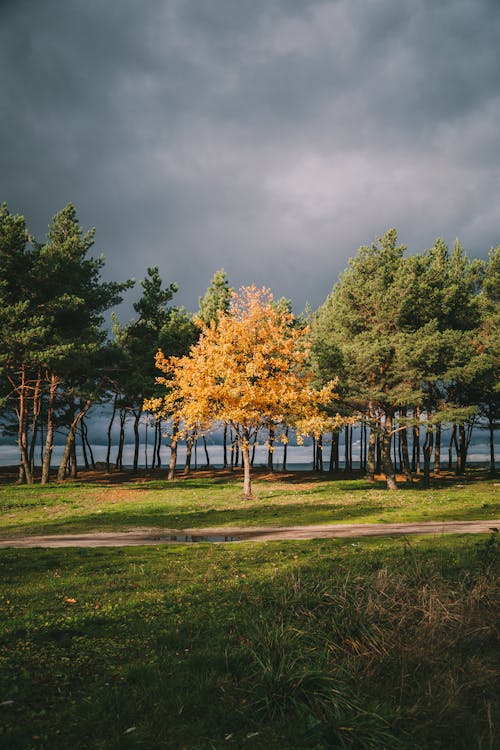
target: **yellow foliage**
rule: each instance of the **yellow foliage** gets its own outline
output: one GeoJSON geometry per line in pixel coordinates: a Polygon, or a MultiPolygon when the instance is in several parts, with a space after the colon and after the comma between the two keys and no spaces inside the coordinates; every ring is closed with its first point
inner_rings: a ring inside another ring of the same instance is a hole
{"type": "Polygon", "coordinates": [[[243,445],[263,426],[285,422],[303,434],[319,434],[338,425],[340,417],[329,418],[322,409],[336,398],[334,381],[318,391],[312,386],[312,377],[307,368],[310,345],[307,329],[295,327],[292,313],[276,311],[270,291],[251,286],[234,293],[230,310],[219,314],[218,322],[207,325],[200,320],[201,335],[188,356],[167,358],[160,350],[156,356],[156,365],[164,375],[156,380],[166,385],[167,393],[162,399],[151,399],[145,407],[159,416],[177,418],[182,425],[184,434],[194,429],[204,431],[215,422],[227,422],[234,428],[243,445]]]}

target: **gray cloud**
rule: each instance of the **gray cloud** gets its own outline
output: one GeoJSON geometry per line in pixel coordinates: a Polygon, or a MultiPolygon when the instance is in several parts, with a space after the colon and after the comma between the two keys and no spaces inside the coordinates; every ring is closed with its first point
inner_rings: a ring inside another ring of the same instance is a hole
{"type": "Polygon", "coordinates": [[[276,294],[292,297],[296,308],[320,304],[356,248],[394,225],[412,251],[423,250],[439,235],[451,243],[457,235],[472,255],[483,255],[498,242],[500,88],[498,83],[500,7],[496,0],[423,0],[404,4],[397,0],[316,2],[207,0],[155,0],[151,2],[70,0],[21,1],[0,3],[0,198],[26,217],[33,232],[42,237],[52,215],[70,200],[75,203],[83,226],[97,226],[96,249],[106,255],[108,277],[143,276],[147,265],[159,264],[165,280],[180,282],[178,300],[194,310],[215,269],[224,266],[234,286],[252,282],[271,286],[276,294]]]}

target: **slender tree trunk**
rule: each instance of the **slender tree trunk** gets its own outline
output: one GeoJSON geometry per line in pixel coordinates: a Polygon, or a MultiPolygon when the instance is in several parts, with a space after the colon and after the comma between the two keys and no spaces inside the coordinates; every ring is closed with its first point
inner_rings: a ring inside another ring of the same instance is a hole
{"type": "Polygon", "coordinates": [[[466,468],[467,456],[470,443],[475,422],[475,417],[468,419],[466,423],[459,424],[458,432],[459,434],[459,444],[457,456],[458,460],[457,465],[460,469],[459,474],[464,475],[466,468]]]}
{"type": "Polygon", "coordinates": [[[331,449],[329,463],[329,473],[333,473],[334,471],[338,471],[339,459],[339,435],[337,430],[333,430],[331,434],[331,449]]]}
{"type": "Polygon", "coordinates": [[[206,460],[206,464],[207,470],[210,466],[210,459],[205,435],[203,434],[202,436],[203,444],[206,460]]]}
{"type": "Polygon", "coordinates": [[[375,482],[376,458],[376,450],[377,434],[375,428],[375,413],[373,405],[370,402],[369,407],[369,428],[370,426],[367,462],[367,474],[370,482],[375,482]]]}
{"type": "Polygon", "coordinates": [[[413,445],[412,468],[412,472],[420,473],[421,469],[420,439],[420,423],[419,423],[421,411],[420,407],[416,406],[415,409],[415,417],[416,423],[413,428],[413,445]]]}
{"type": "Polygon", "coordinates": [[[73,456],[72,475],[76,477],[76,455],[74,452],[74,445],[76,432],[79,422],[86,414],[92,403],[91,399],[88,399],[82,407],[76,416],[74,416],[70,425],[62,458],[58,469],[57,480],[61,481],[64,479],[71,455],[73,456]]]}
{"type": "Polygon", "coordinates": [[[456,435],[457,427],[456,423],[453,423],[450,439],[448,451],[448,469],[450,472],[453,468],[453,447],[455,447],[456,453],[458,456],[458,444],[456,435]]]}
{"type": "Polygon", "coordinates": [[[137,475],[138,469],[138,463],[139,457],[140,443],[139,424],[142,413],[142,406],[139,406],[137,411],[133,410],[134,420],[133,428],[134,432],[134,448],[133,469],[133,473],[137,475]]]}
{"type": "Polygon", "coordinates": [[[119,440],[117,456],[115,464],[115,468],[119,471],[123,471],[123,455],[125,436],[125,427],[126,417],[127,413],[125,408],[121,408],[119,415],[120,426],[119,435],[119,440]]]}
{"type": "Polygon", "coordinates": [[[53,448],[54,422],[54,413],[55,401],[58,384],[56,376],[52,373],[51,375],[49,389],[49,397],[47,409],[45,447],[42,464],[42,470],[41,483],[44,484],[48,483],[50,478],[50,467],[53,448]]]}
{"type": "Polygon", "coordinates": [[[228,464],[227,453],[227,433],[228,427],[227,422],[224,422],[223,437],[223,468],[227,468],[228,464]]]}
{"type": "Polygon", "coordinates": [[[496,470],[495,463],[495,452],[494,437],[495,419],[493,409],[490,405],[488,412],[488,421],[489,441],[490,461],[490,465],[489,472],[492,476],[495,475],[496,470]]]}
{"type": "Polygon", "coordinates": [[[256,451],[257,433],[253,436],[252,445],[251,459],[250,463],[252,468],[254,465],[254,463],[256,451]]]}
{"type": "MultiPolygon", "coordinates": [[[[413,479],[410,464],[408,445],[408,432],[406,427],[401,430],[400,434],[401,442],[402,464],[402,468],[408,483],[412,483],[413,479]]],[[[405,419],[407,415],[406,407],[402,412],[403,419],[405,419]]]]}
{"type": "Polygon", "coordinates": [[[365,438],[364,423],[362,419],[359,425],[359,471],[363,471],[364,468],[363,463],[363,455],[365,451],[365,438]]]}
{"type": "Polygon", "coordinates": [[[465,428],[463,423],[458,425],[458,441],[457,464],[457,474],[463,475],[465,471],[465,459],[466,455],[465,442],[465,428]]]}
{"type": "Polygon", "coordinates": [[[29,451],[29,459],[32,475],[34,478],[35,460],[35,451],[38,432],[39,417],[41,410],[43,392],[41,385],[41,373],[39,369],[38,372],[33,391],[33,406],[32,413],[31,436],[29,451]]]}
{"type": "Polygon", "coordinates": [[[161,425],[161,417],[155,422],[155,429],[157,429],[157,433],[158,437],[157,436],[156,458],[156,465],[159,470],[161,467],[161,440],[162,436],[161,425]]]}
{"type": "Polygon", "coordinates": [[[345,425],[344,432],[344,469],[346,473],[349,471],[349,425],[345,425]]]}
{"type": "Polygon", "coordinates": [[[88,433],[87,424],[85,420],[86,419],[82,419],[82,423],[84,430],[84,441],[87,448],[88,454],[90,458],[90,463],[94,471],[96,467],[95,465],[95,461],[93,452],[92,447],[89,441],[88,437],[88,433]]]}
{"type": "Polygon", "coordinates": [[[397,485],[394,467],[391,454],[391,450],[393,423],[393,414],[389,409],[385,414],[384,426],[382,436],[382,463],[384,472],[386,477],[387,489],[392,490],[397,489],[397,485]]]}
{"type": "Polygon", "coordinates": [[[243,490],[243,495],[244,499],[253,499],[252,493],[249,451],[249,433],[245,430],[243,433],[243,437],[241,447],[243,462],[244,473],[243,490]]]}
{"type": "Polygon", "coordinates": [[[18,444],[23,471],[19,474],[24,477],[24,481],[28,484],[33,484],[33,475],[31,469],[28,452],[28,420],[29,412],[28,389],[26,370],[25,365],[22,365],[21,372],[21,383],[16,389],[18,393],[18,405],[17,409],[18,423],[18,444]]]}
{"type": "Polygon", "coordinates": [[[442,426],[440,421],[436,425],[435,437],[434,458],[434,473],[439,476],[441,469],[441,440],[442,426]]]}
{"type": "Polygon", "coordinates": [[[317,440],[316,459],[316,471],[323,472],[324,468],[323,455],[323,436],[324,435],[320,434],[317,440]]]}
{"type": "Polygon", "coordinates": [[[172,434],[170,450],[169,470],[167,479],[171,481],[174,479],[177,460],[178,439],[179,421],[174,419],[172,430],[172,434]]]}
{"type": "MultiPolygon", "coordinates": [[[[70,475],[74,480],[77,476],[77,469],[76,446],[76,440],[74,439],[71,446],[70,461],[70,475]]],[[[75,431],[75,437],[76,435],[76,429],[75,431]]]]}
{"type": "Polygon", "coordinates": [[[363,465],[362,467],[364,472],[366,472],[367,464],[368,441],[368,436],[367,425],[365,417],[363,417],[363,423],[362,423],[364,438],[363,461],[363,465]]]}
{"type": "Polygon", "coordinates": [[[289,428],[287,424],[285,431],[285,438],[283,450],[283,456],[282,471],[285,472],[286,470],[287,460],[287,456],[288,440],[289,428]]]}
{"type": "Polygon", "coordinates": [[[183,471],[184,475],[188,475],[191,470],[191,462],[192,452],[194,441],[194,432],[186,436],[186,456],[184,469],[183,471]]]}
{"type": "Polygon", "coordinates": [[[110,464],[111,444],[111,440],[112,428],[116,414],[117,408],[117,403],[118,397],[119,396],[115,395],[113,405],[113,409],[111,418],[108,426],[107,435],[107,443],[106,466],[106,470],[108,474],[110,471],[110,464]]]}
{"type": "Polygon", "coordinates": [[[88,470],[90,466],[87,453],[85,439],[85,424],[83,418],[80,422],[80,437],[82,449],[82,453],[84,462],[85,469],[88,470]]]}
{"type": "Polygon", "coordinates": [[[423,447],[424,467],[424,482],[425,486],[430,486],[430,466],[433,447],[434,441],[434,432],[432,426],[427,426],[423,447]]]}
{"type": "Polygon", "coordinates": [[[156,466],[156,455],[158,443],[158,419],[155,419],[154,426],[154,441],[153,446],[151,466],[151,470],[154,470],[156,466]]]}
{"type": "Polygon", "coordinates": [[[267,467],[270,472],[273,472],[274,468],[273,467],[273,457],[275,434],[275,427],[272,421],[269,425],[268,451],[267,463],[267,467]]]}

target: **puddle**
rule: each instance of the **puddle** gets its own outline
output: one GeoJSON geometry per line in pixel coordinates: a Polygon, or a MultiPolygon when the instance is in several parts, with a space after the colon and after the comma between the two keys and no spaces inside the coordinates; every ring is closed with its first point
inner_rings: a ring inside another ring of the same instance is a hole
{"type": "Polygon", "coordinates": [[[193,543],[210,542],[215,543],[236,541],[236,537],[225,535],[208,535],[170,534],[159,537],[159,541],[166,543],[193,543]]]}

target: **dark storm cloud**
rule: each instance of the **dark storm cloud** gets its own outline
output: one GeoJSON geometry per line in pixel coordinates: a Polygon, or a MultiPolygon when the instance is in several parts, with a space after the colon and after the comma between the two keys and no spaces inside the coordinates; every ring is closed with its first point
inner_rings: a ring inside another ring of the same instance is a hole
{"type": "Polygon", "coordinates": [[[260,0],[248,4],[224,0],[88,1],[0,2],[0,196],[12,210],[25,214],[33,231],[41,237],[53,213],[72,200],[84,226],[97,226],[97,250],[106,254],[109,277],[143,276],[147,265],[159,264],[165,280],[180,282],[179,301],[193,309],[215,269],[224,266],[234,286],[252,282],[270,285],[277,295],[291,296],[299,310],[307,300],[318,306],[356,248],[394,225],[413,252],[429,247],[438,234],[450,242],[458,235],[472,255],[483,255],[498,242],[500,93],[498,79],[499,64],[500,4],[484,0],[299,2],[260,0]]]}

